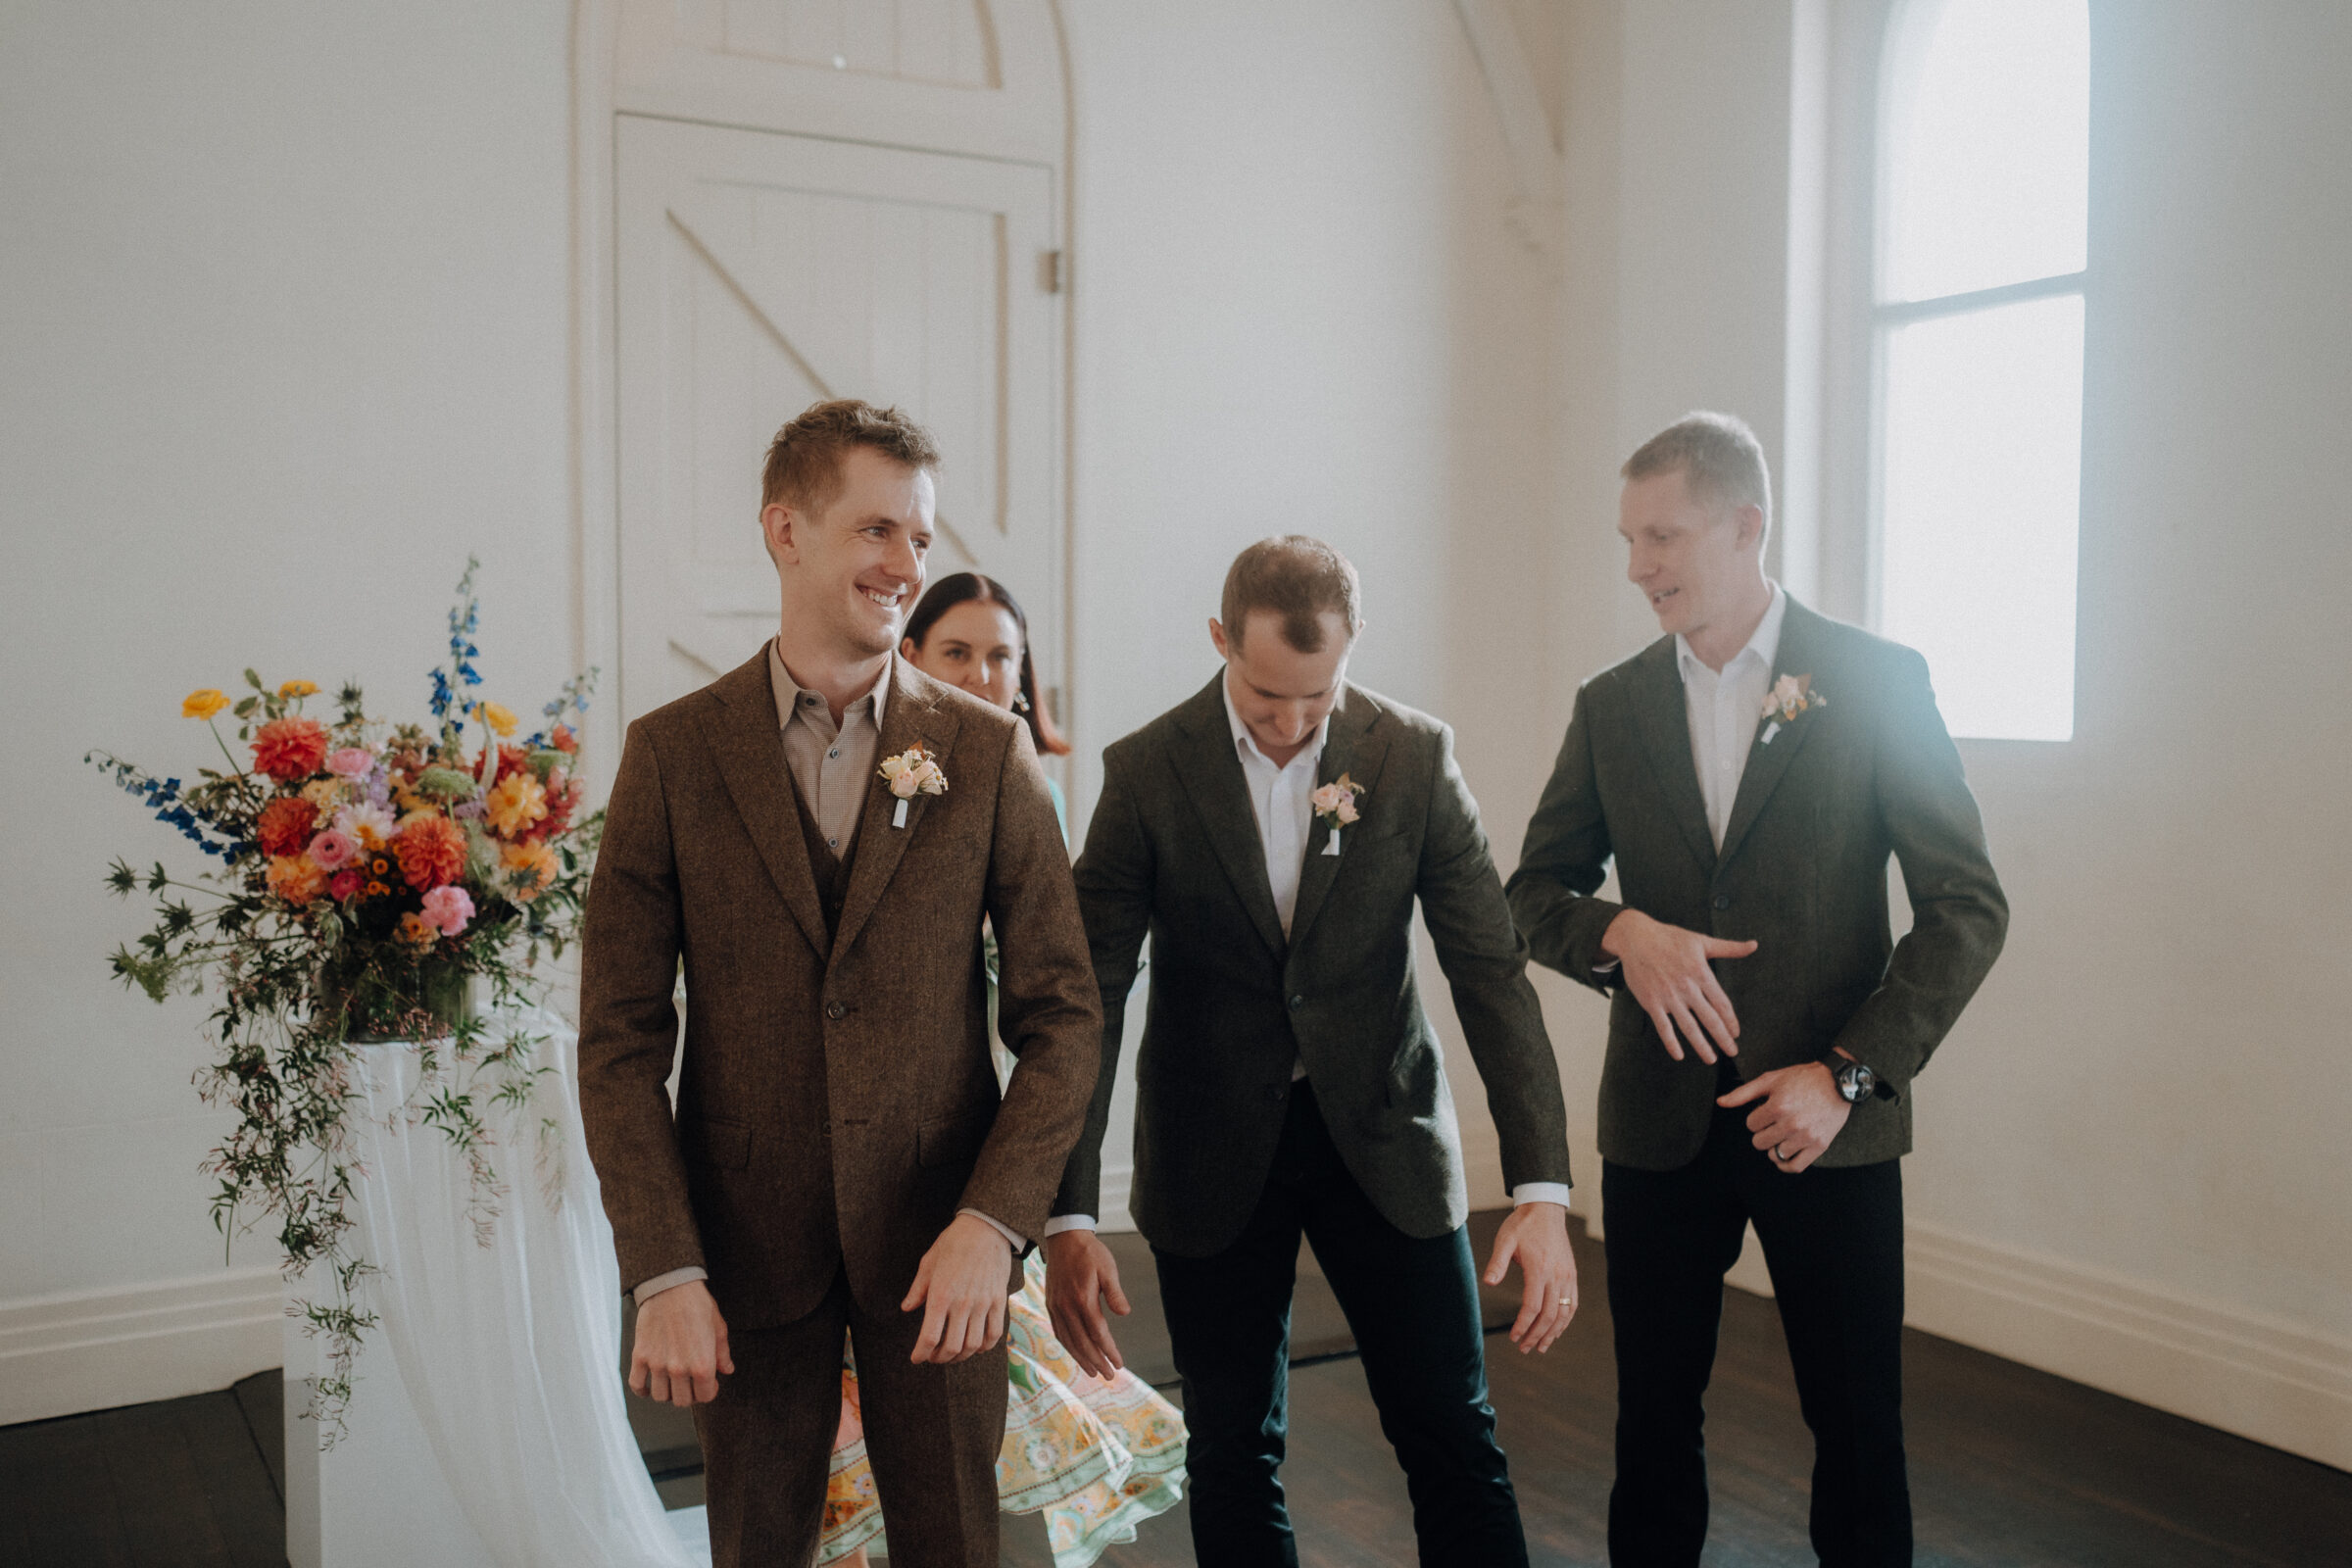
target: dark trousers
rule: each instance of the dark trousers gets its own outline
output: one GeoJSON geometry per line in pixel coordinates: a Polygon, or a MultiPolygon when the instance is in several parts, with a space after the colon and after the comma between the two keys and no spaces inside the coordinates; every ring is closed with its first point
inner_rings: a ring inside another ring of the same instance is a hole
{"type": "Polygon", "coordinates": [[[1605,1246],[1619,1385],[1615,1481],[1609,1511],[1610,1561],[1620,1568],[1690,1568],[1698,1563],[1709,1521],[1702,1403],[1716,1350],[1725,1274],[1739,1256],[1746,1223],[1753,1221],[1771,1274],[1805,1419],[1816,1440],[1810,1514],[1811,1543],[1826,1568],[1872,1568],[1912,1563],[1912,1531],[1900,1413],[1903,1238],[1899,1161],[1784,1174],[1751,1143],[1743,1108],[1718,1111],[1702,1153],[1683,1169],[1654,1173],[1604,1161],[1605,1246]]]}
{"type": "Polygon", "coordinates": [[[729,1348],[737,1371],[722,1378],[717,1400],[695,1409],[706,1459],[706,1485],[714,1568],[803,1568],[813,1561],[821,1537],[831,1448],[840,1423],[844,1332],[856,1350],[865,1444],[884,1515],[893,1568],[992,1568],[999,1562],[999,1504],[995,1472],[1008,1404],[1004,1346],[951,1365],[910,1363],[923,1313],[864,1312],[839,1276],[819,1306],[800,1320],[774,1328],[730,1331],[729,1348]]]}
{"type": "Polygon", "coordinates": [[[1286,1453],[1288,1344],[1297,1256],[1302,1232],[1310,1243],[1355,1337],[1383,1429],[1405,1473],[1422,1564],[1508,1568],[1528,1562],[1517,1507],[1488,1396],[1475,1276],[1465,1229],[1428,1240],[1409,1237],[1383,1218],[1347,1170],[1304,1080],[1293,1086],[1284,1131],[1264,1193],[1241,1237],[1221,1253],[1190,1259],[1153,1249],[1176,1367],[1183,1379],[1192,1526],[1197,1559],[1205,1568],[1294,1568],[1298,1559],[1278,1472],[1286,1453]]]}

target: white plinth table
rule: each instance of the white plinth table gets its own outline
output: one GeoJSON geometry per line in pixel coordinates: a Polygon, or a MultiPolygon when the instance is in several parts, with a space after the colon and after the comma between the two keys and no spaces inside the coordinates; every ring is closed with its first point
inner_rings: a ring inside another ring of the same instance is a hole
{"type": "Polygon", "coordinates": [[[297,1568],[688,1568],[710,1561],[702,1509],[666,1516],[629,1432],[618,1370],[620,1298],[612,1239],[581,1133],[576,1097],[576,1038],[556,1015],[536,1011],[494,1016],[491,1027],[542,1037],[537,1059],[550,1066],[519,1110],[475,1095],[500,1187],[487,1227],[469,1167],[442,1130],[419,1116],[416,1045],[361,1046],[355,1106],[354,1250],[378,1271],[365,1282],[362,1300],[380,1320],[363,1341],[342,1440],[322,1449],[318,1423],[304,1419],[321,1348],[290,1317],[285,1333],[287,1558],[297,1568]]]}

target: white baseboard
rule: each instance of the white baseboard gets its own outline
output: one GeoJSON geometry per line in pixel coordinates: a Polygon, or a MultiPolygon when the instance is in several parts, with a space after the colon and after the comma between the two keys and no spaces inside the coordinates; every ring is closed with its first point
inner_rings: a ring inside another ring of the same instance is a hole
{"type": "Polygon", "coordinates": [[[0,1426],[213,1391],[281,1362],[282,1293],[278,1270],[265,1265],[122,1288],[0,1301],[0,1426]]]}
{"type": "Polygon", "coordinates": [[[2352,1469],[2352,1341],[2319,1335],[2219,1303],[2203,1302],[2092,1267],[1994,1247],[1916,1222],[1907,1228],[1907,1322],[1919,1329],[2343,1469],[2352,1469]]]}

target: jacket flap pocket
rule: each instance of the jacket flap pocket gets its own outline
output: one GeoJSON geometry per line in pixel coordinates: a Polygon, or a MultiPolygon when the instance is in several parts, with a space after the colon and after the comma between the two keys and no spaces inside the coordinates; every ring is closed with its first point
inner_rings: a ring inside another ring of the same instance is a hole
{"type": "Polygon", "coordinates": [[[705,1116],[683,1117],[679,1124],[682,1144],[689,1156],[707,1164],[729,1169],[745,1169],[750,1163],[754,1128],[748,1123],[705,1116]]]}
{"type": "Polygon", "coordinates": [[[995,1108],[989,1107],[922,1123],[918,1131],[917,1157],[919,1165],[932,1166],[975,1160],[993,1125],[995,1108]]]}

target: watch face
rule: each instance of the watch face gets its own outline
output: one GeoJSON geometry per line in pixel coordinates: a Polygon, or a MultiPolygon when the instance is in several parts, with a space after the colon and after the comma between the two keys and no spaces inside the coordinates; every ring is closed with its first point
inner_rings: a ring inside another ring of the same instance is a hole
{"type": "Polygon", "coordinates": [[[1842,1096],[1850,1103],[1858,1102],[1875,1087],[1875,1075],[1868,1068],[1857,1063],[1849,1063],[1839,1069],[1837,1078],[1842,1096]]]}

